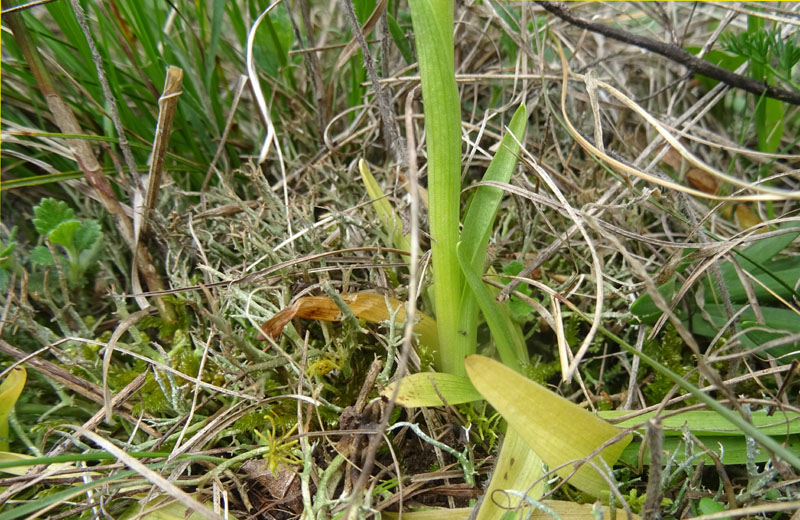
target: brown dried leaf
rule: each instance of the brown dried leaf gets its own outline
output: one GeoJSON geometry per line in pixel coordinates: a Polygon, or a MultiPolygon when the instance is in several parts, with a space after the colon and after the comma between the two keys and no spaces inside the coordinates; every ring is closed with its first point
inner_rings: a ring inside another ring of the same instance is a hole
{"type": "MultiPolygon", "coordinates": [[[[736,206],[735,213],[736,221],[738,222],[740,229],[745,230],[755,226],[762,222],[758,215],[753,212],[747,204],[740,204],[736,206]]],[[[758,232],[763,232],[768,229],[764,228],[758,232]]]]}
{"type": "MultiPolygon", "coordinates": [[[[285,326],[294,318],[301,318],[325,321],[341,321],[341,312],[334,302],[327,296],[312,296],[299,298],[294,304],[282,310],[262,325],[260,339],[264,340],[269,337],[277,340],[285,326]]],[[[406,316],[404,306],[405,302],[376,293],[360,292],[341,296],[356,317],[375,323],[391,319],[390,308],[392,312],[397,311],[396,321],[400,323],[404,322],[406,316]]],[[[434,349],[438,344],[435,319],[417,311],[418,320],[415,326],[415,330],[420,336],[421,342],[434,349]]]]}
{"type": "Polygon", "coordinates": [[[720,180],[706,171],[698,168],[691,168],[687,174],[687,179],[690,184],[697,189],[710,194],[716,194],[721,184],[720,180]]]}

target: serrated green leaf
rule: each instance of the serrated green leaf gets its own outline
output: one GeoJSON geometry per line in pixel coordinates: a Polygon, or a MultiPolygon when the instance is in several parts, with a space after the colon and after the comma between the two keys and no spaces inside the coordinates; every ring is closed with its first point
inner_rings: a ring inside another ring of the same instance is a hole
{"type": "Polygon", "coordinates": [[[74,240],[76,232],[81,226],[81,222],[75,220],[59,223],[49,234],[49,239],[53,244],[60,245],[68,249],[72,249],[74,246],[74,240]]]}
{"type": "Polygon", "coordinates": [[[75,219],[75,213],[65,202],[50,198],[46,198],[41,201],[39,205],[34,208],[34,215],[33,224],[40,235],[46,236],[57,227],[61,223],[75,219]]]}
{"type": "MultiPolygon", "coordinates": [[[[620,430],[586,410],[537,384],[498,362],[480,355],[471,355],[464,361],[467,373],[474,386],[522,437],[528,445],[552,468],[567,464],[555,472],[565,479],[575,470],[569,481],[575,487],[595,497],[604,497],[608,491],[608,485],[602,475],[588,464],[583,464],[576,468],[570,461],[584,459],[605,443],[621,434],[620,430]]],[[[605,463],[595,457],[590,460],[603,471],[604,464],[612,467],[631,440],[631,435],[625,435],[618,441],[602,449],[599,454],[605,463]]]]}
{"type": "Polygon", "coordinates": [[[49,266],[55,265],[54,260],[50,251],[46,246],[40,245],[32,249],[29,254],[31,261],[34,265],[49,266]]]}
{"type": "Polygon", "coordinates": [[[93,247],[97,241],[101,239],[102,235],[101,227],[97,221],[93,220],[87,220],[82,222],[79,229],[75,232],[74,239],[75,248],[79,251],[87,250],[93,247]]]}
{"type": "Polygon", "coordinates": [[[474,387],[468,378],[447,373],[429,372],[423,372],[410,375],[392,383],[384,389],[381,395],[387,398],[392,398],[396,385],[400,387],[396,402],[405,407],[443,406],[442,398],[450,405],[482,400],[482,396],[474,387]]]}
{"type": "Polygon", "coordinates": [[[9,437],[8,416],[15,405],[24,387],[27,376],[26,370],[22,367],[15,367],[6,377],[0,385],[0,451],[8,451],[9,447],[9,437]]]}

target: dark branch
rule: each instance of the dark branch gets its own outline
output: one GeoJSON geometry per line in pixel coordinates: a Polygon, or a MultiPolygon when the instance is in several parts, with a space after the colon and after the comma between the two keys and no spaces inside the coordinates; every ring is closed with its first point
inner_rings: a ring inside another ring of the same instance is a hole
{"type": "Polygon", "coordinates": [[[556,2],[540,0],[536,2],[549,12],[577,27],[601,34],[613,39],[640,47],[663,56],[684,66],[695,73],[700,74],[759,96],[765,96],[796,105],[800,105],[800,93],[781,89],[735,73],[699,58],[679,46],[662,42],[630,33],[630,32],[606,25],[592,22],[574,15],[562,2],[556,2]]]}

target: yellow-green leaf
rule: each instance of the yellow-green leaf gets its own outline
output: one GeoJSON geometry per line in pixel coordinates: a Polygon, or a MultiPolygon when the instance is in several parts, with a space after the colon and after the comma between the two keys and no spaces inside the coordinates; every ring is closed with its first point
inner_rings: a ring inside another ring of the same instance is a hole
{"type": "Polygon", "coordinates": [[[515,430],[509,426],[484,499],[481,504],[476,520],[501,520],[507,513],[509,509],[514,510],[520,504],[521,498],[504,492],[506,490],[514,490],[520,492],[525,492],[527,497],[538,499],[544,494],[544,479],[540,480],[543,474],[542,460],[527,444],[515,430]]]}
{"type": "Polygon", "coordinates": [[[8,451],[9,447],[9,434],[8,417],[21,393],[26,381],[27,373],[23,367],[15,367],[8,375],[0,386],[0,451],[8,451]]]}
{"type": "MultiPolygon", "coordinates": [[[[607,441],[618,436],[620,430],[573,403],[537,384],[498,362],[479,355],[466,357],[465,366],[469,377],[475,387],[520,435],[531,448],[552,468],[567,464],[555,473],[566,479],[575,469],[575,464],[569,462],[583,460],[607,441]]],[[[581,464],[568,481],[577,488],[593,496],[604,498],[609,487],[602,475],[588,464],[581,464]]],[[[607,465],[612,467],[632,438],[628,435],[600,451],[600,455],[607,465]]],[[[602,471],[604,464],[597,456],[590,460],[602,471]]]]}
{"type": "MultiPolygon", "coordinates": [[[[540,503],[554,512],[563,520],[583,520],[596,518],[593,513],[594,504],[580,504],[566,501],[544,500],[540,503]]],[[[420,511],[404,512],[402,518],[408,520],[466,520],[472,512],[471,508],[459,508],[453,509],[437,508],[420,511]]],[[[514,518],[526,518],[530,520],[551,520],[555,517],[549,513],[529,508],[525,509],[523,514],[514,518]]],[[[620,510],[612,511],[604,507],[603,519],[608,520],[625,518],[625,514],[620,510]]],[[[388,520],[397,520],[401,517],[397,512],[381,512],[382,517],[388,520]]],[[[633,515],[633,519],[638,519],[639,515],[633,515]]]]}
{"type": "Polygon", "coordinates": [[[382,396],[389,398],[393,397],[395,387],[399,384],[399,391],[396,402],[405,407],[443,406],[442,397],[448,405],[459,404],[483,399],[468,378],[447,373],[429,372],[423,372],[410,375],[392,383],[383,390],[382,396]]]}

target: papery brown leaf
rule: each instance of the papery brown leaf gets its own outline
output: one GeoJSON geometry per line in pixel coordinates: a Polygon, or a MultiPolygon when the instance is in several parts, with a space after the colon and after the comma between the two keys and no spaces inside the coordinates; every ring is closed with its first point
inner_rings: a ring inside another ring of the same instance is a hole
{"type": "MultiPolygon", "coordinates": [[[[258,339],[265,340],[269,337],[276,340],[280,335],[284,327],[294,318],[301,318],[325,321],[341,321],[341,312],[335,302],[326,296],[312,296],[299,298],[295,303],[279,312],[261,326],[261,334],[258,339]]],[[[391,319],[390,308],[392,312],[398,311],[395,318],[398,323],[404,322],[406,315],[403,301],[375,293],[360,292],[342,295],[342,299],[350,308],[355,316],[366,321],[375,323],[391,319]]],[[[417,311],[418,320],[415,326],[415,330],[420,336],[421,341],[430,347],[435,348],[438,344],[435,319],[417,311]]]]}
{"type": "Polygon", "coordinates": [[[690,184],[697,189],[710,194],[716,194],[722,182],[718,178],[704,170],[697,168],[692,168],[687,173],[687,179],[690,184]]]}

